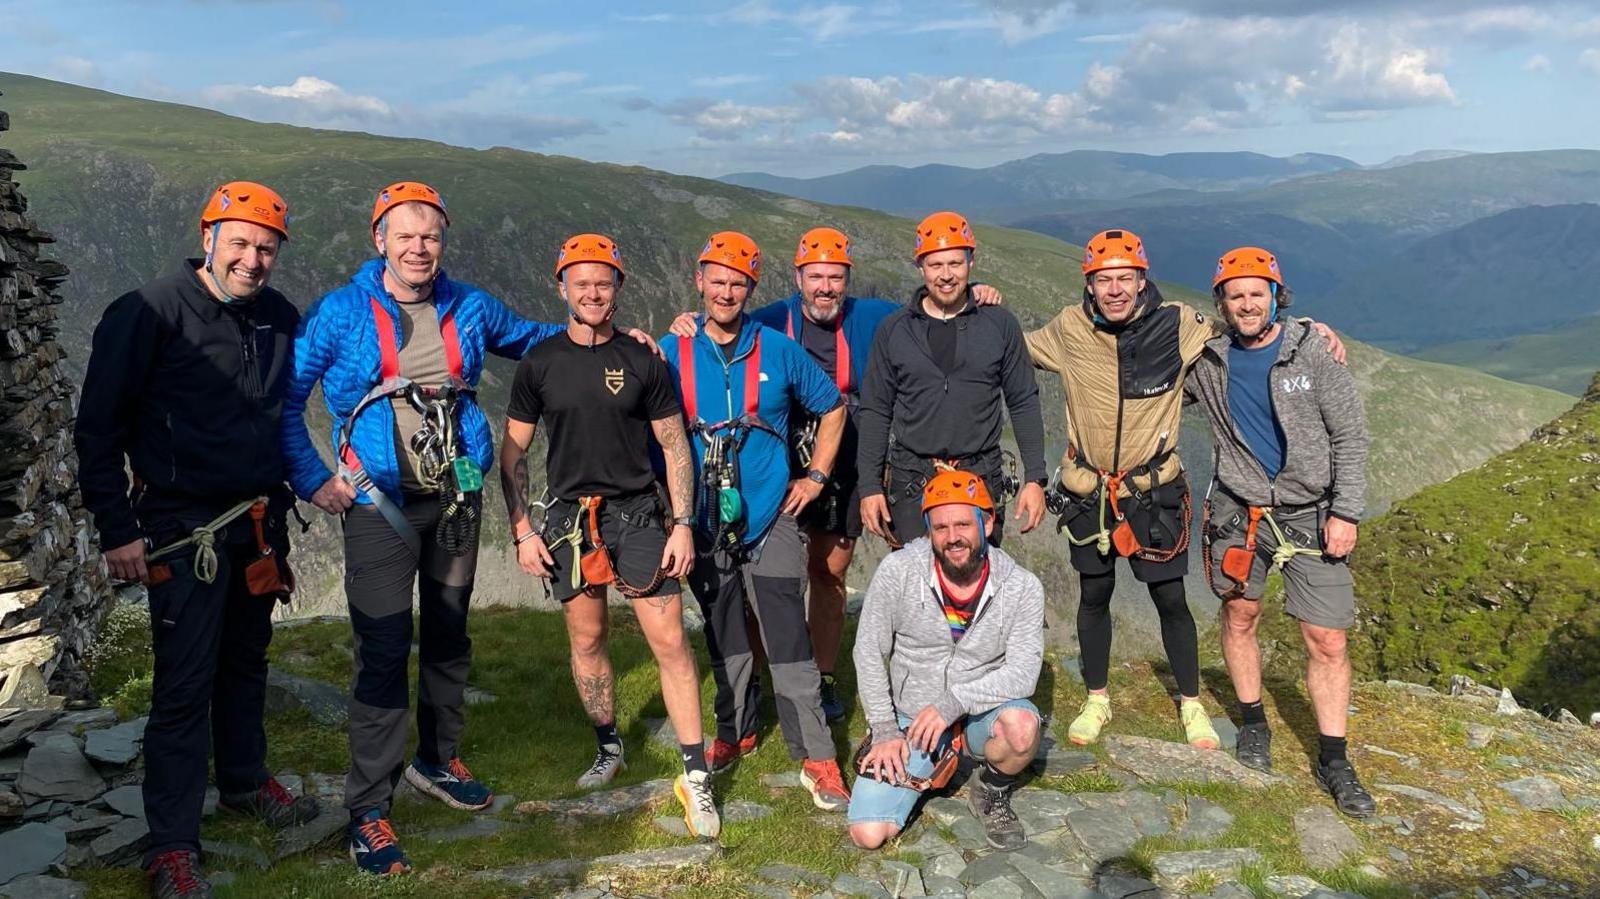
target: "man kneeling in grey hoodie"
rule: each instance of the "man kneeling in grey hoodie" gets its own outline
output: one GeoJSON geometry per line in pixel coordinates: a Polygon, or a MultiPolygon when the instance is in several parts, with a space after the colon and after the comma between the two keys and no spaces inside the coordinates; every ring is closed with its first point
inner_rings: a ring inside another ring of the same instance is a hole
{"type": "Polygon", "coordinates": [[[985,539],[993,526],[994,504],[982,479],[966,471],[941,471],[926,484],[922,503],[927,535],[883,559],[868,588],[853,654],[862,706],[870,727],[871,749],[861,757],[848,814],[851,837],[860,848],[875,849],[900,833],[939,762],[960,733],[968,754],[980,764],[968,787],[969,804],[994,849],[1014,850],[1027,841],[1010,803],[1017,777],[1033,761],[1040,742],[1040,713],[1031,701],[1043,658],[1043,589],[1038,579],[985,539]]]}

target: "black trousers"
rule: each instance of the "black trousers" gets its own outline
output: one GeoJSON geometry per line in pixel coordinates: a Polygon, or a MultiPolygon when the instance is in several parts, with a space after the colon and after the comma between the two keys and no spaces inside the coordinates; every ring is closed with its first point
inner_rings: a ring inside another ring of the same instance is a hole
{"type": "MultiPolygon", "coordinates": [[[[245,586],[244,567],[257,556],[247,516],[235,522],[217,539],[217,575],[211,584],[197,579],[190,549],[163,560],[172,566],[173,580],[149,589],[154,659],[152,705],[143,740],[146,773],[141,789],[151,837],[145,865],[162,852],[178,849],[200,850],[200,831],[209,755],[214,761],[218,789],[225,794],[254,791],[268,780],[263,716],[267,674],[267,650],[273,634],[271,615],[276,598],[251,596],[245,586]]],[[[160,527],[145,527],[159,545],[184,535],[191,527],[210,521],[215,513],[173,510],[162,514],[160,527]]]]}
{"type": "Polygon", "coordinates": [[[349,728],[351,767],[346,779],[345,806],[354,815],[376,807],[387,813],[406,760],[409,712],[408,664],[413,636],[412,600],[414,587],[419,601],[418,756],[429,765],[442,765],[459,754],[459,742],[464,729],[464,696],[470,665],[471,642],[467,632],[467,616],[477,559],[476,543],[464,555],[452,556],[437,544],[436,531],[440,521],[440,503],[434,496],[407,496],[404,514],[421,537],[421,558],[414,557],[400,536],[373,506],[361,503],[351,508],[344,520],[345,586],[355,645],[355,662],[349,728]]]}

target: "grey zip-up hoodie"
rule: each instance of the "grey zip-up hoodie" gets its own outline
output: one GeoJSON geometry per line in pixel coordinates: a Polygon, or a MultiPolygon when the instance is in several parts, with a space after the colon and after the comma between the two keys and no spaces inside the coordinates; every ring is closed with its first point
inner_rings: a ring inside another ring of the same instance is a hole
{"type": "Polygon", "coordinates": [[[1362,402],[1349,367],[1335,362],[1307,319],[1295,318],[1283,321],[1285,332],[1270,373],[1270,392],[1275,416],[1285,435],[1287,448],[1284,466],[1275,479],[1269,478],[1232,419],[1228,398],[1228,359],[1231,337],[1223,336],[1208,341],[1188,380],[1185,390],[1207,408],[1218,453],[1216,477],[1226,490],[1245,503],[1258,506],[1305,505],[1330,497],[1332,514],[1356,523],[1364,511],[1369,442],[1362,402]]]}
{"type": "Polygon", "coordinates": [[[963,715],[981,714],[1012,699],[1031,698],[1036,686],[1043,657],[1044,597],[1040,581],[999,548],[989,549],[990,573],[971,623],[959,643],[954,640],[940,603],[931,544],[924,536],[886,557],[879,565],[866,593],[853,654],[860,698],[875,744],[902,736],[896,713],[912,717],[932,704],[950,724],[963,715]]]}

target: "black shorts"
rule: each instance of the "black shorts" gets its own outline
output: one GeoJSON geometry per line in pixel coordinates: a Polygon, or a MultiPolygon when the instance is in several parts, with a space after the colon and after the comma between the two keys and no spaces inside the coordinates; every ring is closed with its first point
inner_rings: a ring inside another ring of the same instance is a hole
{"type": "Polygon", "coordinates": [[[830,534],[851,539],[859,538],[863,530],[860,512],[860,496],[859,483],[854,481],[842,484],[831,480],[816,500],[806,507],[797,518],[802,529],[830,534]]]}
{"type": "MultiPolygon", "coordinates": [[[[664,522],[665,511],[658,494],[654,489],[629,496],[605,499],[600,508],[599,521],[601,538],[610,554],[612,566],[618,577],[632,585],[644,586],[652,580],[659,568],[667,538],[664,522]]],[[[587,516],[576,501],[557,500],[548,508],[543,538],[548,547],[578,526],[582,535],[578,543],[578,555],[590,549],[587,516]]],[[[564,603],[581,593],[586,587],[573,583],[575,557],[573,545],[568,543],[549,551],[553,559],[551,589],[554,599],[564,603]]],[[[660,596],[681,593],[678,579],[667,578],[650,595],[660,596]]]]}
{"type": "MultiPolygon", "coordinates": [[[[1178,551],[1165,561],[1150,560],[1143,552],[1128,559],[1135,578],[1143,583],[1154,583],[1182,577],[1188,572],[1189,522],[1185,521],[1189,488],[1185,476],[1161,485],[1153,493],[1120,499],[1119,506],[1143,548],[1164,555],[1178,551]]],[[[1080,540],[1100,530],[1100,500],[1097,492],[1087,497],[1069,497],[1067,509],[1057,518],[1057,528],[1080,540]]],[[[1120,554],[1114,545],[1102,555],[1094,542],[1081,546],[1069,542],[1071,564],[1081,575],[1102,576],[1112,571],[1120,554]]],[[[1105,514],[1109,523],[1111,514],[1108,506],[1105,514]]]]}

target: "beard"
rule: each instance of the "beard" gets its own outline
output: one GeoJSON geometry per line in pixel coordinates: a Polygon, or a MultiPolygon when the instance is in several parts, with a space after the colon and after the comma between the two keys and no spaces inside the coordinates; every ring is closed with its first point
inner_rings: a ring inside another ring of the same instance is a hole
{"type": "Polygon", "coordinates": [[[946,554],[945,550],[952,548],[967,547],[965,541],[948,544],[944,550],[935,547],[934,554],[942,572],[948,580],[964,585],[971,582],[982,568],[984,557],[980,552],[969,550],[966,561],[959,564],[952,562],[946,554]]]}

